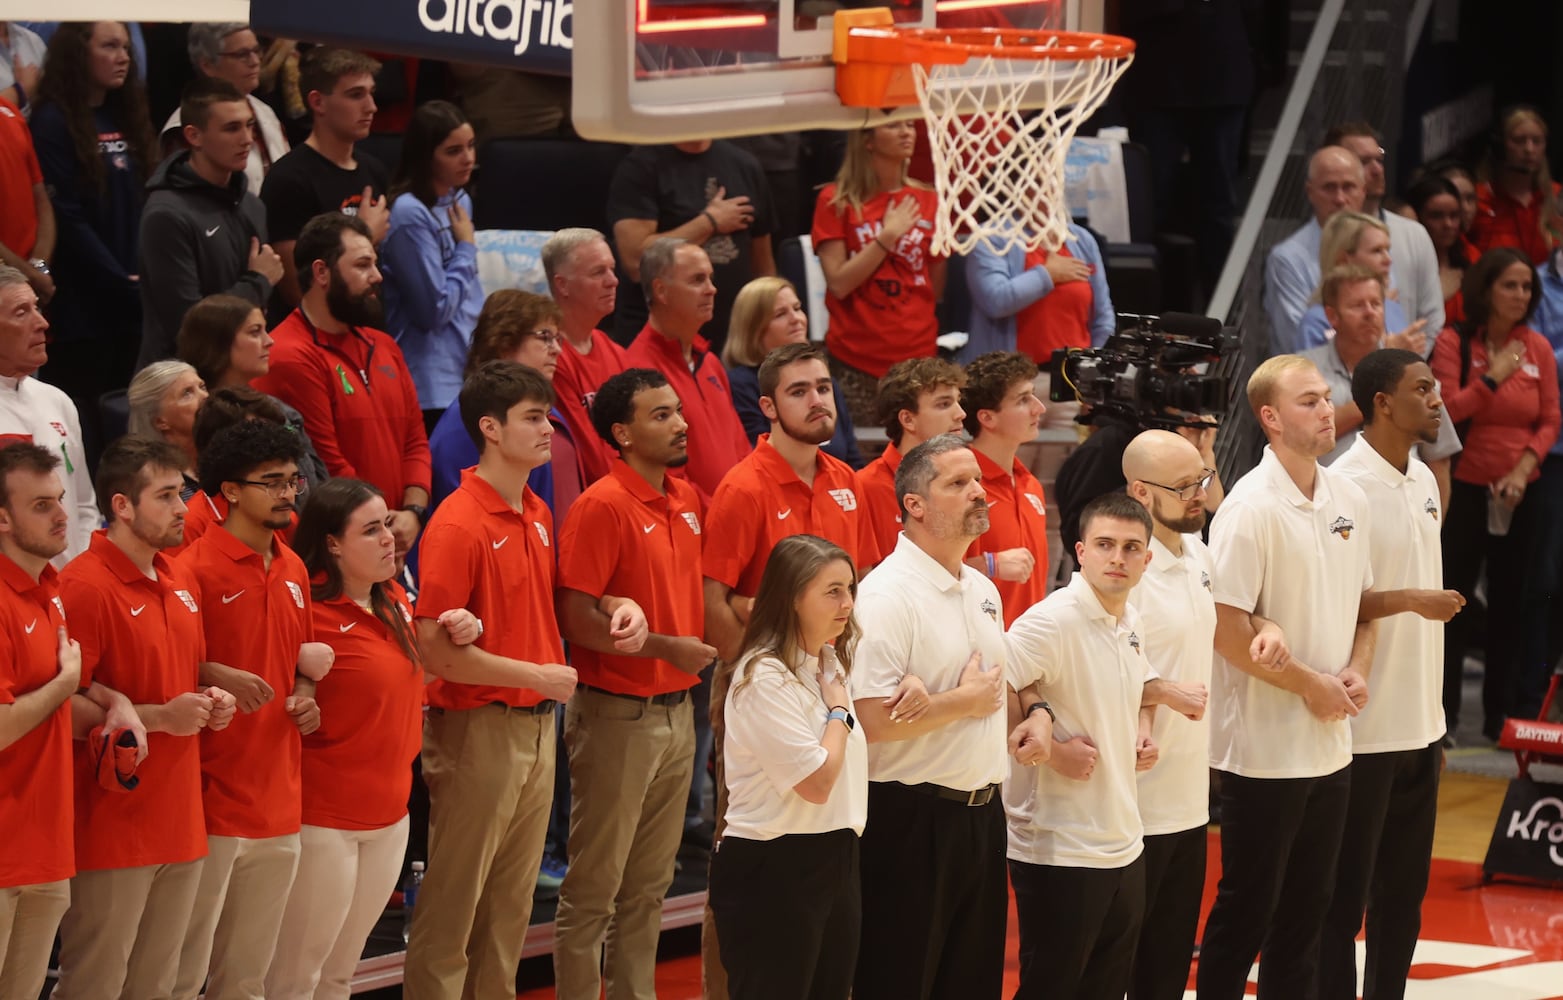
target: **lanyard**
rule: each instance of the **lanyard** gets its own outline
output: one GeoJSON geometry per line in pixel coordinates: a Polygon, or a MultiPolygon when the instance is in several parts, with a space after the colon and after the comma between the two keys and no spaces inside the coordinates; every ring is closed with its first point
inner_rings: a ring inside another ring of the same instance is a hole
{"type": "MultiPolygon", "coordinates": [[[[310,334],[315,345],[345,361],[350,368],[357,373],[366,393],[373,393],[368,373],[376,347],[375,343],[361,334],[356,327],[349,326],[347,335],[356,338],[367,346],[368,352],[362,364],[358,362],[331,340],[324,340],[301,306],[295,311],[310,334]]],[[[344,395],[353,395],[356,391],[348,377],[348,369],[339,363],[335,367],[344,395]]]]}

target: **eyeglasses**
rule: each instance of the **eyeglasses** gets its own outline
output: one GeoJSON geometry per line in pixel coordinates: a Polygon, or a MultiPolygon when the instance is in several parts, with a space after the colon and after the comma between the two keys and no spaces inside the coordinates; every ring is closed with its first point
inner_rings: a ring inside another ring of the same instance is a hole
{"type": "Polygon", "coordinates": [[[1145,481],[1147,485],[1156,487],[1172,493],[1179,500],[1185,502],[1191,501],[1202,491],[1207,490],[1217,471],[1206,468],[1202,472],[1199,479],[1192,483],[1176,487],[1145,481]]]}
{"type": "Polygon", "coordinates": [[[281,499],[288,491],[300,496],[307,491],[307,479],[301,475],[296,475],[290,478],[260,481],[244,480],[236,480],[241,485],[262,488],[274,499],[281,499]]]}
{"type": "Polygon", "coordinates": [[[547,347],[558,347],[562,344],[563,336],[557,332],[545,330],[536,330],[526,333],[527,337],[534,338],[540,341],[547,347]]]}
{"type": "Polygon", "coordinates": [[[263,48],[259,45],[248,48],[219,52],[219,56],[239,61],[259,61],[263,55],[263,48]]]}

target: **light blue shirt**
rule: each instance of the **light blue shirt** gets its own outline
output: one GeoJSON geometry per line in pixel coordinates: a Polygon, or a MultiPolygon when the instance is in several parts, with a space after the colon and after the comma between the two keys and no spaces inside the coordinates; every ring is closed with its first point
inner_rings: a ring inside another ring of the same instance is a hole
{"type": "Polygon", "coordinates": [[[387,331],[396,339],[406,359],[423,409],[445,409],[455,401],[461,386],[465,360],[484,297],[478,274],[476,246],[453,239],[448,212],[457,200],[470,217],[472,204],[465,192],[451,192],[440,198],[431,210],[410,193],[401,194],[391,206],[390,231],[380,248],[387,331]]]}
{"type": "MultiPolygon", "coordinates": [[[[1552,344],[1560,371],[1563,371],[1563,274],[1559,273],[1558,266],[1563,260],[1563,253],[1555,252],[1544,265],[1538,268],[1540,286],[1536,309],[1530,324],[1531,328],[1542,334],[1552,344]]],[[[1563,455],[1563,434],[1550,450],[1549,455],[1563,455]]]]}
{"type": "MultiPolygon", "coordinates": [[[[1298,331],[1298,349],[1288,353],[1299,353],[1328,343],[1332,338],[1331,332],[1332,328],[1327,318],[1324,306],[1320,303],[1312,303],[1302,317],[1298,331]]],[[[1397,300],[1387,299],[1384,303],[1384,329],[1390,333],[1398,333],[1406,329],[1409,324],[1403,308],[1397,300]]],[[[1436,333],[1429,333],[1427,337],[1428,348],[1424,355],[1429,355],[1436,333]]]]}
{"type": "MultiPolygon", "coordinates": [[[[973,306],[967,345],[959,352],[959,361],[964,364],[981,355],[995,351],[1014,351],[1016,347],[1016,314],[1053,292],[1054,284],[1050,274],[1042,267],[1026,269],[1026,248],[1016,245],[1000,258],[980,243],[967,260],[966,278],[973,306]]],[[[1116,318],[1111,300],[1101,251],[1092,235],[1082,227],[1071,223],[1068,250],[1071,257],[1093,266],[1089,281],[1092,292],[1092,310],[1089,325],[1092,347],[1100,347],[1116,330],[1116,318]]],[[[1048,359],[1037,358],[1041,365],[1048,359]]]]}
{"type": "Polygon", "coordinates": [[[1270,326],[1269,356],[1300,352],[1308,347],[1300,338],[1299,325],[1320,282],[1319,256],[1322,231],[1317,220],[1311,220],[1285,240],[1273,247],[1267,258],[1265,269],[1263,303],[1270,326]]]}

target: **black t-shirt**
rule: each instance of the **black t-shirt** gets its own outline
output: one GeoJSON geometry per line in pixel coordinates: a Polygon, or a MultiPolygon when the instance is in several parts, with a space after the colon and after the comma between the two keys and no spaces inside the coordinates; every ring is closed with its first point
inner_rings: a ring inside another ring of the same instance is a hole
{"type": "Polygon", "coordinates": [[[1100,421],[1095,430],[1064,462],[1059,469],[1054,486],[1054,496],[1060,515],[1059,534],[1065,550],[1078,569],[1078,561],[1075,557],[1075,545],[1079,540],[1079,516],[1087,504],[1103,494],[1123,490],[1127,484],[1122,472],[1122,458],[1127,446],[1140,431],[1137,425],[1109,418],[1100,421]]]}
{"type": "MultiPolygon", "coordinates": [[[[619,165],[611,185],[607,209],[610,226],[624,219],[655,219],[657,233],[670,231],[697,217],[722,188],[727,199],[748,195],[756,211],[749,229],[714,236],[703,244],[713,266],[713,280],[717,291],[712,320],[701,331],[717,353],[725,341],[732,305],[737,293],[752,277],[751,247],[753,237],[769,236],[774,228],[774,213],[764,173],[755,157],[732,144],[717,139],[705,153],[687,154],[670,145],[637,148],[619,165]]],[[[647,307],[639,284],[625,280],[619,286],[614,337],[624,344],[633,339],[647,322],[647,307]]]]}
{"type": "Polygon", "coordinates": [[[340,211],[348,215],[356,215],[364,188],[369,186],[376,197],[384,197],[389,186],[388,172],[382,163],[361,151],[355,153],[356,166],[353,170],[343,169],[306,144],[300,144],[274,163],[261,190],[261,198],[266,208],[267,226],[271,239],[276,242],[296,240],[305,224],[313,217],[325,212],[340,211]]]}

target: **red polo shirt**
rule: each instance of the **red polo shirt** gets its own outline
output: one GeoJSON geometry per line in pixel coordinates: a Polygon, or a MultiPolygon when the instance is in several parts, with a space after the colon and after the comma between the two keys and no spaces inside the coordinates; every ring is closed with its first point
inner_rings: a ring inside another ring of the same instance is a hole
{"type": "Polygon", "coordinates": [[[706,514],[707,540],[703,562],[703,575],[726,585],[743,597],[755,596],[765,564],[776,543],[793,534],[813,534],[838,544],[852,556],[861,577],[864,567],[876,564],[880,556],[858,501],[856,475],[848,465],[818,449],[816,471],[812,486],[805,484],[770,443],[771,434],[761,434],[754,451],[724,478],[706,514]]]}
{"type": "Polygon", "coordinates": [[[0,243],[25,259],[31,256],[37,240],[38,218],[34,187],[44,182],[27,122],[15,105],[0,97],[0,243]]]}
{"type": "MultiPolygon", "coordinates": [[[[0,887],[13,887],[54,882],[72,877],[76,872],[72,837],[73,821],[70,706],[68,697],[47,718],[0,752],[0,831],[4,831],[5,850],[0,852],[0,887]]],[[[37,583],[10,559],[0,555],[0,704],[12,704],[20,697],[45,685],[59,674],[57,630],[66,623],[55,569],[46,565],[37,583]]]]}
{"type": "Polygon", "coordinates": [[[320,333],[297,308],[274,330],[269,373],[253,382],[254,387],[296,408],[303,417],[305,429],[331,476],[356,477],[379,487],[392,509],[400,505],[406,486],[430,488],[431,462],[422,412],[403,354],[393,339],[382,331],[358,327],[343,335],[320,333]]]}
{"type": "MultiPolygon", "coordinates": [[[[620,459],[605,476],[582,493],[565,519],[560,538],[560,586],[599,599],[607,594],[630,598],[642,607],[652,634],[701,637],[704,632],[703,578],[691,569],[701,564],[702,525],[698,495],[690,484],[668,476],[665,480],[666,496],[660,492],[620,459]]],[[[572,660],[582,682],[611,691],[643,697],[687,689],[699,678],[659,659],[602,653],[578,646],[572,649],[572,660]]]]}
{"type": "Polygon", "coordinates": [[[895,489],[895,474],[903,457],[895,443],[889,443],[879,456],[856,473],[859,505],[880,559],[894,551],[902,526],[902,517],[895,489]]]}
{"type": "Polygon", "coordinates": [[[175,561],[190,582],[202,612],[208,660],[259,675],[272,689],[275,697],[254,713],[238,713],[229,727],[221,731],[203,730],[200,738],[203,791],[208,834],[259,839],[297,833],[301,824],[300,733],[284,707],[294,685],[300,645],[314,639],[307,571],[298,556],[274,536],[270,564],[225,528],[212,528],[175,561]]]}
{"type": "Polygon", "coordinates": [[[1025,611],[1046,596],[1048,569],[1047,525],[1044,494],[1041,484],[1017,458],[1008,473],[980,451],[973,448],[982,472],[982,482],[989,506],[990,528],[972,544],[967,556],[1024,547],[1034,554],[1036,561],[1031,577],[1025,582],[994,580],[1003,602],[1004,624],[1006,629],[1025,611]]]}
{"type": "MultiPolygon", "coordinates": [[[[1541,228],[1542,199],[1533,195],[1528,204],[1521,204],[1503,192],[1496,190],[1488,181],[1477,185],[1478,208],[1472,227],[1472,241],[1481,252],[1500,247],[1519,248],[1535,265],[1546,262],[1552,244],[1563,236],[1560,232],[1552,232],[1553,242],[1549,243],[1541,228]]],[[[1553,198],[1557,200],[1560,184],[1553,183],[1553,198]]]]}
{"type": "Polygon", "coordinates": [[[590,485],[607,474],[617,456],[616,452],[595,430],[590,419],[590,406],[598,390],[606,380],[630,367],[625,350],[600,330],[592,330],[591,353],[583,355],[566,341],[562,345],[553,381],[557,407],[571,432],[583,483],[590,485]]]}
{"type": "MultiPolygon", "coordinates": [[[[70,616],[72,635],[82,646],[82,687],[95,681],[126,696],[133,704],[162,705],[180,695],[200,689],[199,664],[207,659],[200,605],[182,567],[176,567],[163,552],[153,558],[156,581],[148,578],[102,530],[94,533],[88,550],[68,564],[60,575],[61,596],[70,616]]],[[[192,861],[207,855],[199,738],[156,732],[148,734],[148,756],[136,770],[140,782],[132,795],[106,791],[98,784],[93,749],[83,740],[75,744],[75,826],[77,867],[83,871],[127,868],[192,861]]]]}
{"type": "MultiPolygon", "coordinates": [[[[316,635],[336,652],[332,671],[318,683],[316,697],[321,713],[321,728],[302,739],[302,816],[304,824],[331,829],[372,830],[392,825],[406,815],[411,782],[411,765],[421,746],[424,671],[408,658],[389,626],[345,596],[311,603],[316,635]]],[[[393,581],[386,584],[394,603],[393,610],[412,632],[413,618],[404,590],[393,581]]]]}
{"type": "MultiPolygon", "coordinates": [[[[545,504],[528,488],[524,489],[522,510],[515,510],[474,468],[462,471],[461,485],[439,505],[425,528],[420,545],[420,589],[415,616],[430,620],[449,610],[465,608],[484,621],[485,631],[474,645],[496,655],[536,663],[564,663],[564,655],[554,610],[556,570],[552,516],[545,504]]],[[[428,685],[428,704],[445,709],[471,709],[495,702],[520,707],[536,705],[545,698],[533,689],[456,683],[437,678],[428,685]]]]}
{"type": "Polygon", "coordinates": [[[647,323],[628,350],[628,367],[653,368],[663,374],[679,397],[688,426],[688,463],[683,470],[684,475],[697,489],[703,501],[709,502],[723,478],[752,449],[732,401],[727,373],[705,339],[696,337],[693,351],[694,369],[685,361],[679,342],[656,331],[647,323]]]}

